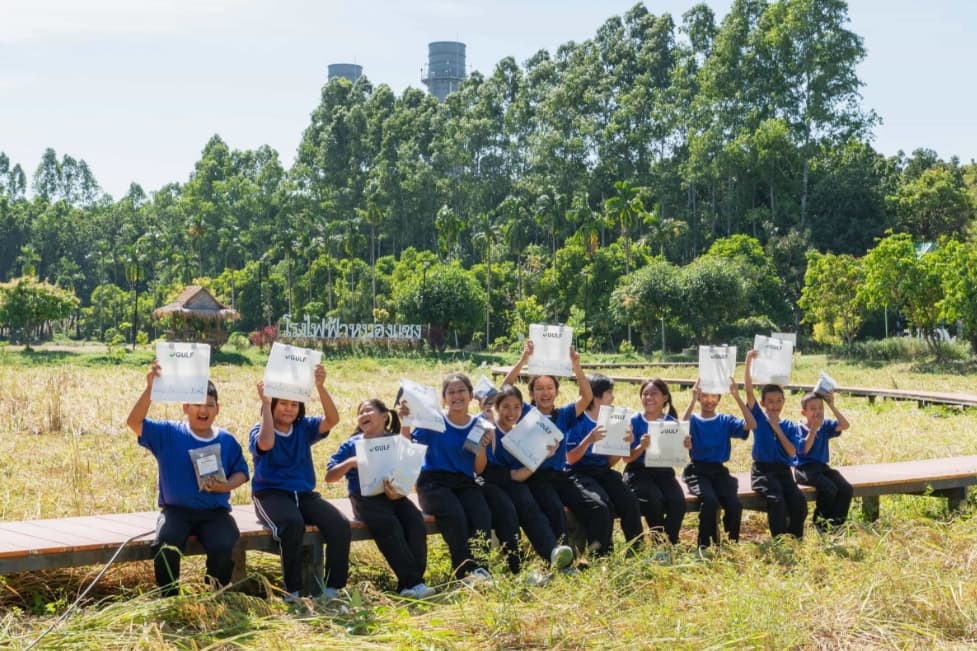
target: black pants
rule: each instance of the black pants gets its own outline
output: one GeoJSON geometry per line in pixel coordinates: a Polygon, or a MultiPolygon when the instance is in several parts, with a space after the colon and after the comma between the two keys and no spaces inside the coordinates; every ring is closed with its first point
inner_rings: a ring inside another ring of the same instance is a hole
{"type": "Polygon", "coordinates": [[[509,569],[514,575],[520,571],[521,561],[519,554],[519,518],[515,506],[506,491],[496,483],[485,481],[483,476],[482,490],[491,514],[491,526],[498,539],[509,569]]]}
{"type": "Polygon", "coordinates": [[[355,517],[367,526],[377,546],[391,567],[398,580],[397,591],[413,587],[423,582],[427,561],[426,529],[422,514],[408,498],[392,500],[383,495],[365,497],[358,494],[350,494],[350,500],[355,517]]]}
{"type": "MultiPolygon", "coordinates": [[[[518,522],[536,553],[548,562],[552,551],[557,546],[557,539],[548,519],[542,510],[526,483],[513,481],[507,468],[491,467],[481,474],[485,482],[485,487],[487,498],[495,489],[504,492],[515,511],[518,522]]],[[[495,509],[490,500],[489,505],[493,512],[493,527],[498,537],[502,540],[495,518],[495,509]]],[[[510,560],[510,570],[512,565],[510,560]]]]}
{"type": "Polygon", "coordinates": [[[189,536],[196,535],[206,552],[206,574],[222,586],[230,583],[234,565],[232,557],[233,548],[239,537],[239,529],[227,509],[195,509],[170,506],[164,506],[157,520],[155,538],[151,548],[153,552],[155,578],[164,595],[171,596],[178,592],[177,584],[180,574],[180,562],[189,536]]]}
{"type": "Polygon", "coordinates": [[[650,468],[637,464],[628,464],[623,479],[637,497],[641,513],[644,517],[652,533],[660,536],[663,532],[671,544],[678,543],[680,530],[686,509],[685,496],[672,468],[650,468]]]}
{"type": "Polygon", "coordinates": [[[611,530],[612,521],[611,514],[602,496],[586,487],[568,472],[548,470],[537,470],[527,482],[530,491],[548,520],[557,540],[564,541],[568,539],[567,525],[565,509],[569,509],[583,527],[588,547],[599,555],[605,555],[611,552],[611,542],[607,532],[611,530]]]}
{"type": "Polygon", "coordinates": [[[254,493],[253,498],[256,514],[271,530],[273,536],[280,546],[285,590],[292,593],[300,592],[302,588],[302,545],[307,524],[317,526],[321,542],[326,545],[325,560],[325,586],[336,589],[344,587],[348,579],[351,533],[348,520],[341,512],[315,492],[298,493],[276,490],[265,490],[254,493]]]}
{"type": "Polygon", "coordinates": [[[719,542],[717,527],[717,517],[720,506],[723,510],[723,527],[729,540],[738,541],[742,515],[742,505],[738,497],[738,480],[731,475],[724,464],[716,462],[692,462],[684,469],[683,478],[690,492],[700,499],[700,510],[698,534],[698,547],[705,547],[719,542]]]}
{"type": "Polygon", "coordinates": [[[598,496],[602,505],[609,513],[608,525],[602,547],[606,541],[607,550],[612,547],[613,521],[615,517],[620,518],[621,527],[627,543],[635,548],[640,547],[643,534],[640,507],[636,496],[624,482],[620,473],[608,467],[584,466],[576,466],[571,473],[578,482],[585,487],[587,494],[594,494],[598,496]]]}
{"type": "Polygon", "coordinates": [[[470,543],[475,539],[486,545],[491,535],[492,517],[482,489],[473,478],[456,472],[423,471],[418,478],[417,490],[422,510],[433,516],[448,548],[456,579],[463,577],[481,565],[474,560],[470,543]]]}
{"type": "Polygon", "coordinates": [[[797,483],[816,487],[816,499],[813,520],[816,526],[822,526],[826,524],[833,526],[840,526],[846,521],[852,498],[853,490],[849,482],[837,471],[826,464],[816,463],[809,463],[798,467],[795,471],[797,483]]]}
{"type": "Polygon", "coordinates": [[[805,519],[807,514],[807,505],[805,497],[798,488],[789,466],[777,463],[754,462],[751,469],[751,488],[765,499],[767,510],[769,528],[773,537],[787,533],[799,538],[803,536],[805,519]]]}

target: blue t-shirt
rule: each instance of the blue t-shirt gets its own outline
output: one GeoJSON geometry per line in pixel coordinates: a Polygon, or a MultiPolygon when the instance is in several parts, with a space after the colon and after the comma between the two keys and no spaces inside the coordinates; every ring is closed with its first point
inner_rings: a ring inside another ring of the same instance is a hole
{"type": "MultiPolygon", "coordinates": [[[[559,471],[564,471],[567,466],[566,456],[567,444],[566,434],[577,425],[579,418],[576,411],[576,403],[571,403],[555,410],[547,416],[564,434],[554,455],[543,461],[539,469],[559,471]]],[[[531,405],[524,403],[523,416],[531,409],[531,405]]]]}
{"type": "MultiPolygon", "coordinates": [[[[648,433],[650,421],[646,419],[643,412],[637,412],[631,419],[631,424],[633,437],[632,439],[631,448],[634,449],[640,446],[642,437],[648,433]]],[[[644,458],[642,454],[635,460],[627,464],[626,469],[631,470],[639,468],[645,468],[644,458]]],[[[666,412],[658,421],[675,421],[676,419],[666,412]]]]}
{"type": "MultiPolygon", "coordinates": [[[[755,401],[751,409],[757,424],[754,434],[754,442],[752,450],[752,457],[754,461],[764,463],[777,463],[790,466],[793,462],[793,457],[789,456],[778,439],[759,403],[755,401]]],[[[796,441],[795,424],[788,420],[780,419],[779,423],[781,430],[790,442],[796,441]]]]}
{"type": "Polygon", "coordinates": [[[159,492],[158,503],[159,507],[170,506],[205,510],[219,508],[231,511],[230,494],[226,492],[206,492],[199,489],[190,450],[214,444],[219,444],[222,465],[226,478],[240,471],[248,478],[249,470],[240,444],[228,431],[216,428],[216,435],[208,439],[202,438],[192,432],[186,422],[154,420],[148,418],[143,420],[141,435],[137,437],[139,445],[148,449],[157,460],[159,479],[159,492]]]}
{"type": "MultiPolygon", "coordinates": [[[[566,447],[567,451],[572,450],[579,446],[583,440],[598,424],[585,412],[581,416],[576,426],[566,433],[566,447]]],[[[592,467],[609,467],[609,461],[607,456],[595,453],[592,444],[576,464],[567,464],[570,468],[583,466],[592,467]]]]}
{"type": "Polygon", "coordinates": [[[294,422],[290,432],[283,433],[276,430],[274,447],[267,451],[258,450],[258,440],[261,423],[256,424],[250,432],[249,446],[255,468],[252,488],[254,492],[269,489],[273,489],[299,493],[313,491],[316,485],[316,476],[311,449],[311,446],[327,437],[329,432],[322,434],[318,432],[323,418],[307,416],[294,422]]]}
{"type": "Polygon", "coordinates": [[[475,474],[474,468],[475,454],[463,448],[465,441],[470,431],[481,418],[477,416],[472,416],[467,423],[461,426],[456,426],[444,418],[445,429],[443,433],[423,428],[415,428],[411,434],[414,441],[428,446],[421,471],[456,472],[473,478],[475,474]]]}
{"type": "Polygon", "coordinates": [[[708,419],[696,414],[692,415],[690,421],[690,434],[692,442],[690,453],[691,460],[695,462],[724,463],[730,459],[731,453],[731,438],[747,439],[750,431],[746,429],[744,419],[723,413],[719,413],[708,419]]]}
{"type": "Polygon", "coordinates": [[[494,448],[490,446],[486,448],[487,466],[495,466],[502,467],[506,469],[516,469],[522,466],[503,446],[502,443],[504,437],[508,432],[504,431],[496,424],[496,439],[494,448]]]}
{"type": "MultiPolygon", "coordinates": [[[[327,467],[329,469],[347,460],[356,456],[356,441],[364,439],[363,433],[357,433],[352,436],[343,442],[329,460],[327,467]]],[[[349,469],[345,475],[347,486],[347,493],[350,495],[359,495],[361,491],[359,481],[357,468],[355,466],[349,469]]]]}
{"type": "Polygon", "coordinates": [[[796,425],[796,436],[795,443],[797,450],[797,466],[813,462],[825,464],[829,464],[829,439],[838,437],[842,434],[838,427],[838,421],[831,419],[825,419],[817,431],[812,447],[807,454],[803,454],[804,441],[809,431],[807,427],[801,424],[796,425]]]}

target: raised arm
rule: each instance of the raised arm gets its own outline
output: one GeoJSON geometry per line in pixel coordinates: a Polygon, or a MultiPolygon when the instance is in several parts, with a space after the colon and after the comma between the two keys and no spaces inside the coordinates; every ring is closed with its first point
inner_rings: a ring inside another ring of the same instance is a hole
{"type": "Polygon", "coordinates": [[[325,370],[322,364],[317,364],[314,373],[315,385],[323,411],[324,415],[319,427],[319,433],[324,434],[330,431],[339,423],[339,415],[333,399],[324,385],[326,375],[325,370]]]}
{"type": "Polygon", "coordinates": [[[689,404],[682,417],[682,420],[689,421],[694,411],[695,406],[699,400],[700,392],[700,378],[697,378],[691,389],[691,399],[689,404]]]}
{"type": "Polygon", "coordinates": [[[160,373],[160,366],[158,360],[154,359],[146,376],[146,387],[132,408],[127,418],[127,425],[137,436],[141,436],[144,421],[148,413],[149,408],[151,404],[151,395],[153,383],[155,379],[160,373]]]}
{"type": "Polygon", "coordinates": [[[586,453],[590,446],[597,442],[607,437],[606,429],[603,425],[598,425],[593,429],[581,440],[579,444],[572,449],[567,449],[567,464],[574,465],[580,461],[586,453]]]}
{"type": "Polygon", "coordinates": [[[796,455],[796,448],[793,441],[784,434],[778,422],[771,420],[767,419],[779,442],[789,457],[792,457],[796,455]]]}
{"type": "Polygon", "coordinates": [[[579,389],[579,396],[575,403],[576,409],[576,415],[579,417],[587,408],[593,400],[593,393],[589,382],[582,368],[579,354],[576,350],[574,346],[570,346],[570,356],[572,367],[579,389]]]}
{"type": "Polygon", "coordinates": [[[756,427],[756,421],[751,410],[744,402],[741,396],[740,397],[738,386],[734,378],[731,377],[729,391],[732,397],[739,407],[745,423],[745,430],[754,430],[756,427]]]}
{"type": "Polygon", "coordinates": [[[838,423],[837,431],[844,431],[850,428],[850,423],[840,411],[834,403],[834,392],[829,392],[825,395],[824,402],[827,403],[835,419],[838,423]]]}
{"type": "Polygon", "coordinates": [[[751,350],[746,353],[744,376],[744,391],[746,395],[746,406],[751,410],[756,401],[752,378],[752,367],[753,361],[758,355],[758,351],[751,350]]]}
{"type": "Polygon", "coordinates": [[[262,405],[261,410],[261,421],[258,438],[256,443],[257,449],[261,452],[266,452],[272,449],[275,443],[275,437],[273,417],[271,403],[272,399],[264,394],[263,380],[257,383],[257,392],[262,405]]]}
{"type": "Polygon", "coordinates": [[[503,386],[507,384],[514,385],[517,383],[522,369],[533,354],[534,346],[532,340],[527,339],[525,343],[523,351],[519,359],[506,376],[502,383],[503,386]]]}

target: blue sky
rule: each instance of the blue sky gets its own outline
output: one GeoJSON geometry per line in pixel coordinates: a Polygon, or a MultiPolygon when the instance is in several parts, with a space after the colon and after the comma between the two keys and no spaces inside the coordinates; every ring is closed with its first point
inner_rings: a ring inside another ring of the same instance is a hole
{"type": "MultiPolygon", "coordinates": [[[[374,84],[387,83],[399,94],[409,85],[418,87],[430,40],[460,40],[468,44],[468,67],[489,74],[498,60],[511,55],[520,63],[540,49],[589,38],[608,17],[625,13],[635,0],[439,0],[342,2],[334,0],[0,0],[0,150],[32,174],[45,148],[86,160],[103,188],[118,199],[134,180],[150,192],[171,181],[185,182],[206,141],[216,132],[238,150],[270,144],[289,166],[332,62],[358,62],[374,84]]],[[[869,55],[860,67],[865,107],[874,109],[884,121],[875,131],[874,146],[886,155],[927,146],[945,158],[955,155],[965,162],[977,157],[977,115],[972,67],[977,58],[977,3],[967,0],[850,0],[851,29],[863,37],[869,55]]],[[[694,1],[650,0],[645,4],[653,14],[671,13],[677,22],[694,1]]],[[[708,1],[720,18],[729,9],[729,0],[708,1]]]]}

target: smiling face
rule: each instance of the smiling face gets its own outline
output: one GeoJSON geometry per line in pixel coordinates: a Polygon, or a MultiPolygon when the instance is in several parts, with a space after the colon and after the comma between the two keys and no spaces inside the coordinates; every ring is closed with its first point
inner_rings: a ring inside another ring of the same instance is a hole
{"type": "Polygon", "coordinates": [[[365,401],[359,406],[357,414],[357,426],[366,438],[384,435],[387,419],[387,413],[382,411],[369,401],[365,401]]]}
{"type": "Polygon", "coordinates": [[[645,417],[650,420],[662,417],[667,400],[667,396],[654,383],[648,382],[641,392],[640,397],[644,412],[645,417]]]}
{"type": "Polygon", "coordinates": [[[496,420],[499,427],[506,432],[510,431],[517,423],[522,412],[522,402],[517,396],[506,396],[499,402],[495,406],[497,416],[496,420]]]}
{"type": "Polygon", "coordinates": [[[209,438],[213,435],[213,425],[219,412],[219,403],[213,398],[208,396],[206,403],[200,404],[183,404],[183,410],[188,419],[188,424],[192,432],[200,437],[209,438]]]}
{"type": "Polygon", "coordinates": [[[721,398],[721,394],[703,393],[698,396],[702,414],[707,417],[714,414],[721,398]]]}
{"type": "Polygon", "coordinates": [[[460,379],[452,379],[446,385],[443,390],[442,397],[449,416],[459,417],[463,416],[467,417],[469,404],[472,399],[472,395],[471,391],[465,382],[460,379]]]}
{"type": "Polygon", "coordinates": [[[558,394],[557,386],[555,381],[552,377],[546,376],[540,376],[535,378],[531,388],[533,401],[538,410],[544,414],[548,414],[553,411],[556,398],[558,394]]]}
{"type": "Polygon", "coordinates": [[[278,398],[275,402],[272,413],[275,428],[280,431],[287,432],[298,418],[301,403],[297,401],[282,399],[278,398]]]}
{"type": "Polygon", "coordinates": [[[763,409],[769,418],[778,420],[785,404],[785,397],[782,391],[773,390],[765,392],[761,397],[760,404],[763,409]]]}
{"type": "Polygon", "coordinates": [[[824,405],[823,400],[819,397],[809,397],[804,400],[801,411],[802,415],[809,427],[813,428],[820,427],[824,420],[824,405]]]}

